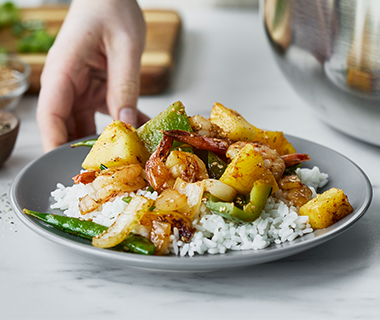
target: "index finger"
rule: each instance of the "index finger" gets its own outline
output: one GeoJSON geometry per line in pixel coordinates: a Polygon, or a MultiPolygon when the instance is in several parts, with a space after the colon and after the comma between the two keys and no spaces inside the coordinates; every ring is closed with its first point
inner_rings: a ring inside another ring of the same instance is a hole
{"type": "Polygon", "coordinates": [[[69,120],[74,98],[74,87],[69,77],[57,66],[47,64],[43,72],[41,79],[41,87],[37,109],[37,120],[39,127],[44,151],[47,152],[67,142],[68,140],[68,132],[67,125],[69,120]]]}

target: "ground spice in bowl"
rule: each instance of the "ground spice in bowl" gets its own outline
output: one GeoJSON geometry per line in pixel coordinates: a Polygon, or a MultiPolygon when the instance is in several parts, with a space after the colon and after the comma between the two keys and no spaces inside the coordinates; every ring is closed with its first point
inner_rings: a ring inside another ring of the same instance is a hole
{"type": "MultiPolygon", "coordinates": [[[[15,71],[8,67],[9,66],[0,65],[0,83],[4,81],[8,81],[14,79],[16,79],[15,71]]],[[[17,88],[17,83],[12,83],[12,84],[5,86],[4,87],[0,86],[0,97],[8,95],[11,92],[17,88]]],[[[8,98],[10,99],[6,99],[0,100],[0,109],[7,106],[15,98],[8,98]]]]}
{"type": "MultiPolygon", "coordinates": [[[[9,67],[5,65],[0,65],[0,82],[9,80],[17,78],[16,77],[14,73],[14,70],[9,67]]],[[[7,88],[0,88],[0,95],[3,95],[9,93],[10,91],[12,91],[7,88]]]]}
{"type": "Polygon", "coordinates": [[[13,113],[4,110],[0,110],[0,169],[4,162],[8,159],[11,154],[15,144],[18,134],[19,129],[20,121],[17,115],[13,113]]]}
{"type": "Polygon", "coordinates": [[[11,129],[11,125],[10,123],[6,123],[0,122],[0,135],[4,134],[10,131],[11,129]]]}
{"type": "Polygon", "coordinates": [[[16,56],[0,54],[0,110],[3,109],[11,110],[15,108],[30,85],[28,80],[30,72],[30,66],[22,61],[18,58],[16,56]]]}

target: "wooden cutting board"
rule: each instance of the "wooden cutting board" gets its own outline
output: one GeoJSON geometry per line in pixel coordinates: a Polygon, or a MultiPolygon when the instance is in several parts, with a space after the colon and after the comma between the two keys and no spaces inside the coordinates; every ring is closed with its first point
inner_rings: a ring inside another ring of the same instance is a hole
{"type": "MultiPolygon", "coordinates": [[[[179,40],[181,27],[181,19],[177,12],[169,10],[143,10],[144,17],[147,25],[146,46],[141,62],[141,95],[148,95],[158,94],[164,91],[170,81],[171,75],[173,71],[175,63],[175,58],[179,40]]],[[[45,7],[25,8],[22,9],[22,19],[41,19],[46,21],[46,28],[52,35],[57,33],[68,11],[68,6],[43,6],[45,7]]],[[[40,88],[40,77],[47,54],[16,54],[31,65],[30,88],[27,93],[35,94],[39,92],[40,88]]],[[[12,53],[16,53],[16,47],[17,39],[13,37],[9,30],[0,30],[0,47],[5,47],[12,53]]]]}

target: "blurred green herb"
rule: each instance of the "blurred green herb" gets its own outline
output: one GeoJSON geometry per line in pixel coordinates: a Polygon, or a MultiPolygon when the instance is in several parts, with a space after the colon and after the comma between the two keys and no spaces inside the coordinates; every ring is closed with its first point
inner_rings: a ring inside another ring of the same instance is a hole
{"type": "Polygon", "coordinates": [[[43,20],[37,19],[29,19],[31,20],[18,21],[13,23],[11,27],[12,33],[15,36],[20,38],[21,37],[33,31],[40,30],[46,30],[45,23],[43,20]]]}
{"type": "Polygon", "coordinates": [[[127,197],[123,197],[122,200],[127,203],[130,203],[132,199],[132,197],[130,196],[125,196],[127,197]]]}
{"type": "Polygon", "coordinates": [[[40,19],[22,20],[20,18],[20,11],[18,7],[9,1],[0,6],[0,29],[3,27],[9,27],[14,36],[20,39],[17,44],[17,50],[21,53],[46,53],[55,41],[55,37],[48,33],[44,21],[40,19]]]}
{"type": "Polygon", "coordinates": [[[0,29],[4,27],[10,26],[14,23],[20,20],[20,10],[12,2],[8,1],[9,2],[6,2],[0,6],[0,29]]]}
{"type": "Polygon", "coordinates": [[[33,30],[30,34],[23,37],[19,40],[17,47],[19,52],[24,53],[30,53],[47,52],[50,48],[54,42],[55,37],[50,35],[47,31],[42,29],[43,30],[33,30]]]}
{"type": "Polygon", "coordinates": [[[148,186],[147,189],[148,192],[153,193],[155,191],[152,186],[148,186]]]}

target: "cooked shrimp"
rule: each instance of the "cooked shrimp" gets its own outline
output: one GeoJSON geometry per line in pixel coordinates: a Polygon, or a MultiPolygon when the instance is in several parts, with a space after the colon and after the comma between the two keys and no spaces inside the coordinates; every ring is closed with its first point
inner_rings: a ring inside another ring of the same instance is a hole
{"type": "Polygon", "coordinates": [[[208,150],[220,154],[224,154],[228,148],[229,144],[226,140],[222,139],[199,135],[194,133],[181,130],[166,130],[161,132],[165,135],[169,136],[180,142],[189,144],[200,150],[208,150]]]}
{"type": "Polygon", "coordinates": [[[251,142],[246,142],[240,141],[230,145],[226,153],[227,158],[231,159],[235,158],[239,151],[248,143],[254,146],[255,150],[260,152],[263,159],[264,167],[271,171],[275,179],[278,180],[281,178],[286,168],[284,160],[280,157],[276,151],[264,144],[251,142]]]}
{"type": "Polygon", "coordinates": [[[165,136],[169,136],[178,141],[189,144],[198,149],[212,151],[220,154],[224,154],[231,160],[236,157],[239,151],[248,143],[252,144],[256,150],[260,152],[263,158],[264,166],[272,172],[276,180],[279,180],[282,176],[286,168],[302,162],[310,160],[310,157],[306,154],[300,154],[298,153],[282,156],[265,144],[258,142],[250,142],[240,141],[232,143],[229,139],[221,139],[204,136],[180,130],[167,130],[162,132],[165,136]]]}
{"type": "Polygon", "coordinates": [[[295,153],[291,153],[293,154],[287,154],[280,157],[285,161],[286,167],[290,167],[296,165],[297,165],[305,161],[309,161],[311,160],[309,155],[307,154],[295,153]]]}
{"type": "Polygon", "coordinates": [[[93,182],[93,186],[95,190],[99,190],[104,187],[110,185],[119,185],[128,184],[133,185],[136,181],[136,179],[141,175],[142,167],[138,164],[132,164],[128,165],[121,166],[113,167],[100,171],[97,176],[93,182]]]}
{"type": "Polygon", "coordinates": [[[92,198],[91,198],[88,194],[83,197],[79,199],[79,204],[78,202],[79,209],[81,214],[84,215],[97,209],[100,205],[101,204],[92,198]]]}
{"type": "Polygon", "coordinates": [[[174,151],[170,152],[173,140],[170,136],[164,135],[163,139],[155,152],[151,156],[147,162],[145,168],[147,178],[151,186],[157,191],[162,192],[163,190],[173,186],[176,178],[180,177],[182,179],[187,182],[194,182],[209,178],[205,164],[194,154],[181,151],[174,151]]]}
{"type": "Polygon", "coordinates": [[[196,115],[188,118],[191,126],[194,132],[195,133],[203,136],[214,137],[222,137],[221,135],[222,131],[218,125],[212,123],[207,119],[200,115],[196,115]]]}
{"type": "Polygon", "coordinates": [[[97,192],[95,200],[99,203],[103,203],[118,195],[122,193],[135,191],[140,189],[147,185],[145,181],[141,176],[142,168],[139,164],[131,164],[123,166],[106,169],[101,171],[97,177],[93,182],[93,187],[97,192]]]}
{"type": "Polygon", "coordinates": [[[307,154],[296,153],[279,156],[277,152],[265,144],[263,144],[259,142],[250,142],[240,141],[234,143],[230,145],[226,153],[227,158],[231,159],[232,160],[243,147],[248,143],[252,144],[256,147],[262,146],[262,150],[258,150],[262,152],[266,152],[270,153],[274,152],[273,155],[277,154],[277,156],[281,158],[284,162],[286,167],[290,167],[301,163],[306,161],[310,161],[311,160],[309,155],[307,154]]]}
{"type": "MultiPolygon", "coordinates": [[[[198,149],[211,151],[218,154],[226,154],[227,158],[233,159],[241,149],[248,143],[255,145],[265,146],[264,149],[271,153],[269,149],[276,153],[280,157],[276,151],[272,149],[267,145],[260,142],[250,142],[242,141],[234,142],[228,139],[214,138],[193,133],[181,130],[167,130],[162,132],[163,134],[171,137],[178,141],[191,145],[198,149]]],[[[306,161],[310,161],[310,156],[306,154],[294,153],[281,156],[282,160],[284,160],[286,168],[300,163],[306,161]]]]}
{"type": "Polygon", "coordinates": [[[311,189],[307,185],[303,184],[297,175],[288,175],[290,176],[285,176],[280,179],[278,183],[280,190],[276,192],[277,197],[281,199],[282,198],[289,202],[293,206],[300,207],[305,204],[312,199],[313,194],[311,189]]]}
{"type": "Polygon", "coordinates": [[[103,203],[114,198],[119,195],[124,193],[136,191],[143,188],[147,185],[146,181],[140,176],[139,176],[134,180],[136,181],[128,183],[112,184],[108,185],[104,187],[99,190],[98,191],[96,195],[97,197],[97,201],[103,203]]]}
{"type": "Polygon", "coordinates": [[[155,191],[161,192],[165,189],[174,186],[175,180],[172,176],[169,170],[166,166],[164,162],[168,156],[170,152],[173,141],[171,137],[164,135],[160,143],[155,152],[151,155],[149,159],[146,163],[145,168],[146,174],[148,181],[155,191]]]}
{"type": "Polygon", "coordinates": [[[179,177],[183,180],[187,182],[194,182],[205,179],[209,178],[206,167],[204,163],[197,155],[190,153],[182,151],[172,151],[168,157],[165,164],[174,179],[179,177]]]}
{"type": "Polygon", "coordinates": [[[85,196],[79,199],[79,209],[82,214],[88,213],[98,208],[101,204],[106,202],[120,194],[135,191],[144,187],[146,184],[145,180],[141,177],[142,167],[137,164],[128,165],[110,168],[103,170],[96,174],[96,178],[92,181],[92,185],[96,193],[96,197],[92,198],[88,195],[85,196]]]}
{"type": "Polygon", "coordinates": [[[230,144],[226,151],[226,157],[230,160],[234,159],[240,151],[247,143],[248,142],[242,141],[240,141],[230,144]]]}

